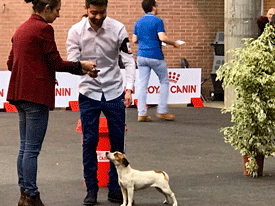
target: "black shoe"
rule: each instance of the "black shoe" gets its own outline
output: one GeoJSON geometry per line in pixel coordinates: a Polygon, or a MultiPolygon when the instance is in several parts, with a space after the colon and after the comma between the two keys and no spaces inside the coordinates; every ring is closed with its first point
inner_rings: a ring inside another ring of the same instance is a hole
{"type": "Polygon", "coordinates": [[[123,198],[122,193],[120,189],[117,189],[113,190],[109,190],[108,197],[108,201],[112,202],[113,203],[117,203],[122,204],[123,202],[123,198]]]}
{"type": "Polygon", "coordinates": [[[86,197],[84,198],[83,205],[93,205],[97,204],[97,192],[91,191],[92,190],[88,191],[86,197]]]}

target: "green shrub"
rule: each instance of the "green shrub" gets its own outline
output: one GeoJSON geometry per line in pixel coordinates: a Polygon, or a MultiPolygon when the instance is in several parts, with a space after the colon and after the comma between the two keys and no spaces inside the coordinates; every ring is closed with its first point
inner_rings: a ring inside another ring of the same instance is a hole
{"type": "Polygon", "coordinates": [[[249,38],[243,39],[244,47],[228,51],[233,55],[233,59],[219,68],[217,72],[217,80],[223,80],[223,89],[230,85],[234,86],[236,99],[231,108],[231,121],[233,122],[233,126],[226,127],[221,129],[225,136],[225,142],[230,143],[234,148],[240,150],[241,155],[249,155],[249,161],[246,165],[248,170],[252,176],[257,176],[257,165],[255,161],[255,156],[263,154],[265,157],[274,156],[275,152],[275,141],[274,137],[275,129],[275,43],[275,32],[273,27],[268,24],[261,36],[256,39],[249,38]]]}

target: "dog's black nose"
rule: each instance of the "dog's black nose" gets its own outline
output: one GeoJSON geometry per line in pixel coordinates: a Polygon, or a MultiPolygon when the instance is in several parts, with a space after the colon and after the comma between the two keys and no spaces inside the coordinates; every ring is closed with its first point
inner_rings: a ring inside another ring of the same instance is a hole
{"type": "Polygon", "coordinates": [[[110,152],[106,152],[106,157],[109,153],[110,152]]]}

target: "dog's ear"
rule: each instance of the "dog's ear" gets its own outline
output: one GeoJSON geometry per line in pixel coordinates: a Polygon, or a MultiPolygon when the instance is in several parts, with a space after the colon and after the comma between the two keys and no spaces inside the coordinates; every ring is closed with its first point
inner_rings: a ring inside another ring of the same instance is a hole
{"type": "Polygon", "coordinates": [[[129,163],[127,159],[125,158],[122,159],[122,163],[126,168],[129,164],[129,163]]]}

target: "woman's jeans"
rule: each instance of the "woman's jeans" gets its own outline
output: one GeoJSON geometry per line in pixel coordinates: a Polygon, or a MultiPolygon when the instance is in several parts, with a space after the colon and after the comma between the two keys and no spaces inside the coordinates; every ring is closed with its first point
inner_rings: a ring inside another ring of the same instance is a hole
{"type": "Polygon", "coordinates": [[[150,78],[151,70],[155,72],[159,79],[160,83],[160,91],[159,102],[157,112],[161,114],[167,113],[167,105],[169,93],[169,82],[168,73],[165,60],[161,60],[149,58],[142,57],[138,56],[137,58],[137,62],[139,73],[139,81],[137,90],[138,104],[138,115],[141,116],[146,116],[147,114],[147,110],[146,105],[147,95],[148,83],[150,78]]]}
{"type": "Polygon", "coordinates": [[[17,161],[17,165],[19,182],[19,187],[27,193],[31,195],[35,195],[39,192],[36,184],[37,176],[37,159],[40,152],[46,131],[48,123],[49,110],[47,106],[30,102],[25,101],[15,104],[18,111],[19,117],[20,141],[20,148],[17,161]]]}
{"type": "MultiPolygon", "coordinates": [[[[109,132],[109,136],[111,148],[111,152],[119,151],[124,153],[124,142],[125,120],[124,92],[121,96],[113,100],[107,101],[106,100],[103,93],[101,101],[97,101],[89,98],[79,93],[79,100],[80,116],[82,125],[83,141],[83,155],[84,177],[86,185],[88,191],[98,192],[98,187],[97,172],[98,166],[96,149],[98,144],[99,139],[98,135],[99,131],[99,118],[102,111],[105,116],[107,121],[109,132]]],[[[116,190],[120,188],[118,184],[118,178],[116,170],[114,164],[110,162],[109,179],[108,187],[109,191],[116,190]]]]}

